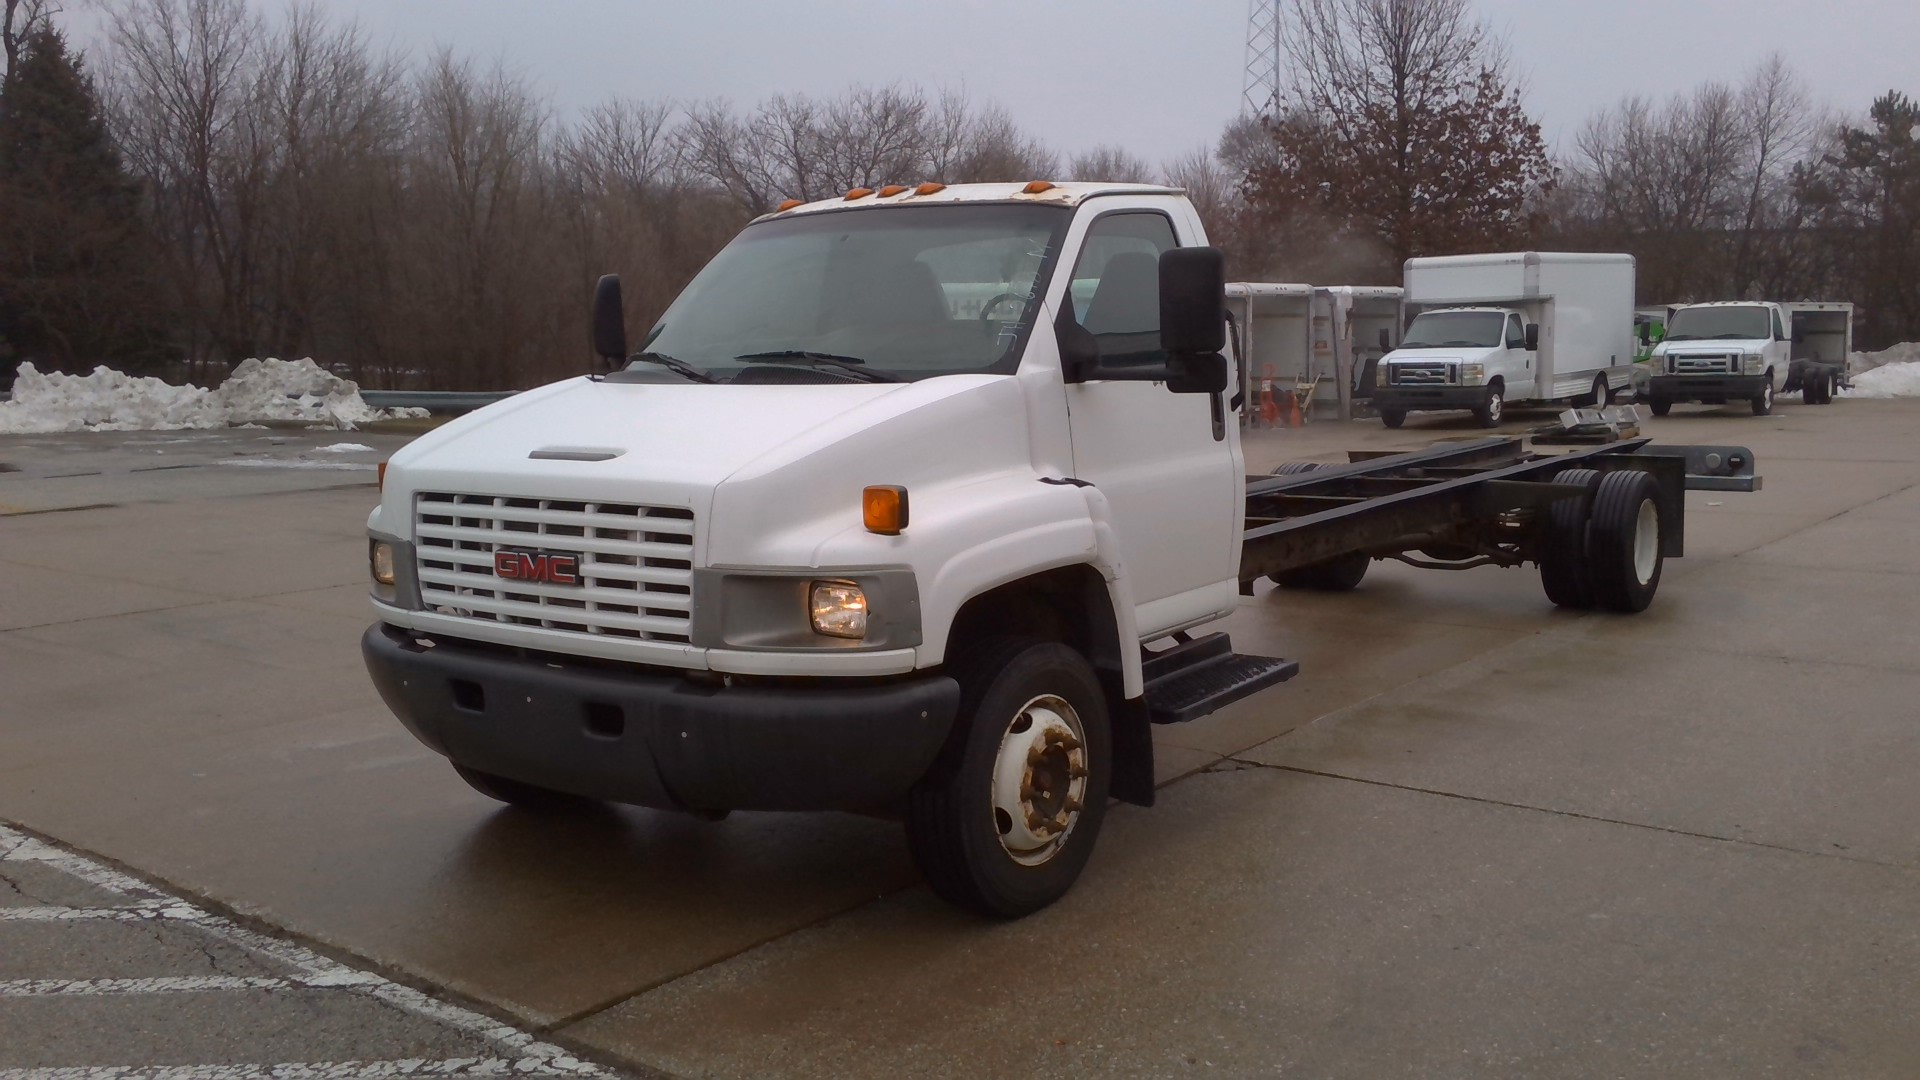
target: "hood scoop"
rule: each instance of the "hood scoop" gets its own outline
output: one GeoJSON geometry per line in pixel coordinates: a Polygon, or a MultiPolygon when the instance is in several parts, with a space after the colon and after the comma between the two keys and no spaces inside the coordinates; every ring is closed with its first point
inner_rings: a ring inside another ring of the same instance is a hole
{"type": "Polygon", "coordinates": [[[555,446],[536,449],[530,452],[528,458],[535,460],[551,460],[593,462],[612,460],[625,455],[625,449],[608,448],[555,446]]]}

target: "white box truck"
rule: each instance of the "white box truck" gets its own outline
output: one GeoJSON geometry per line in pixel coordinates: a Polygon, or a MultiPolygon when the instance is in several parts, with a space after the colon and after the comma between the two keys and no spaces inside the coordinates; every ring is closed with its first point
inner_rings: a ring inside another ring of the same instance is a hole
{"type": "Polygon", "coordinates": [[[1735,301],[1681,305],[1672,309],[1664,340],[1655,348],[1646,400],[1655,416],[1667,415],[1675,403],[1748,403],[1756,416],[1771,413],[1777,393],[1800,391],[1806,404],[1831,404],[1835,388],[1846,384],[1846,363],[1851,351],[1852,304],[1844,302],[1808,302],[1735,301]]]}
{"type": "Polygon", "coordinates": [[[1507,404],[1604,404],[1631,382],[1634,361],[1635,263],[1631,255],[1527,252],[1408,259],[1404,275],[1405,304],[1418,312],[1396,348],[1378,365],[1374,403],[1387,427],[1400,428],[1409,412],[1470,410],[1484,427],[1499,426],[1507,404]]]}
{"type": "Polygon", "coordinates": [[[1354,589],[1374,559],[1425,551],[1420,566],[1538,565],[1546,596],[1560,606],[1636,613],[1653,600],[1664,559],[1683,555],[1686,488],[1754,489],[1753,456],[1742,448],[1656,447],[1639,438],[1549,457],[1503,436],[1246,478],[1227,346],[1224,266],[1187,199],[1165,187],[1036,183],[864,188],[760,217],[711,260],[630,353],[615,277],[596,289],[592,336],[604,370],[519,394],[430,431],[392,456],[366,528],[375,621],[361,640],[372,683],[403,724],[481,793],[513,805],[550,807],[586,797],[717,817],[735,809],[874,811],[902,818],[914,860],[938,895],[989,915],[1019,916],[1062,896],[1088,860],[1110,797],[1146,806],[1154,801],[1153,725],[1189,722],[1294,675],[1293,661],[1234,653],[1226,635],[1197,630],[1231,613],[1264,577],[1291,588],[1354,589]]]}

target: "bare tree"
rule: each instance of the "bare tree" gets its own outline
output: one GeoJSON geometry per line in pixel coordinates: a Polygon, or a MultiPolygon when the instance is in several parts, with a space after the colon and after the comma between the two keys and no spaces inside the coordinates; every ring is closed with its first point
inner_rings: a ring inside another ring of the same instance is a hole
{"type": "Polygon", "coordinates": [[[1149,164],[1120,146],[1108,144],[1095,147],[1072,158],[1067,168],[1067,179],[1116,183],[1149,183],[1155,179],[1154,171],[1149,164]]]}

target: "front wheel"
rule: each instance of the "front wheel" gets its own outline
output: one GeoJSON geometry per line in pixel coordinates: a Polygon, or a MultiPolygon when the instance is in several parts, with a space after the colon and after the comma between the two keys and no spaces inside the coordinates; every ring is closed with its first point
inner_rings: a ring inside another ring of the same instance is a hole
{"type": "Polygon", "coordinates": [[[1080,654],[1063,644],[1007,640],[982,648],[955,667],[961,687],[961,710],[946,748],[910,794],[905,826],[913,859],[935,893],[952,903],[992,917],[1019,917],[1051,904],[1071,888],[1092,852],[1107,804],[1112,754],[1105,699],[1093,669],[1080,654]]]}
{"type": "Polygon", "coordinates": [[[1382,408],[1380,412],[1380,417],[1385,427],[1389,429],[1400,429],[1406,421],[1407,414],[1405,410],[1382,408]]]}
{"type": "Polygon", "coordinates": [[[1771,374],[1769,371],[1762,389],[1751,401],[1753,414],[1757,416],[1769,415],[1772,409],[1775,393],[1771,374]]]}
{"type": "Polygon", "coordinates": [[[1495,428],[1502,422],[1504,411],[1504,402],[1503,389],[1496,385],[1488,388],[1487,394],[1482,404],[1474,410],[1474,416],[1482,428],[1495,428]]]}
{"type": "Polygon", "coordinates": [[[1649,398],[1647,403],[1653,415],[1657,417],[1663,417],[1669,415],[1672,407],[1672,402],[1668,400],[1659,398],[1649,398]]]}

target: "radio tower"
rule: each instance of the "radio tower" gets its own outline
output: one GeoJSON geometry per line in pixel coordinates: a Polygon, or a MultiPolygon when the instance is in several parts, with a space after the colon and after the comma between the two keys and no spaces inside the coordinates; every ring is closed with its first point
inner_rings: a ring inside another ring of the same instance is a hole
{"type": "Polygon", "coordinates": [[[1249,0],[1242,114],[1254,118],[1276,112],[1280,88],[1281,66],[1280,9],[1285,0],[1249,0]]]}

